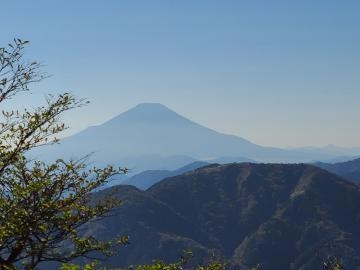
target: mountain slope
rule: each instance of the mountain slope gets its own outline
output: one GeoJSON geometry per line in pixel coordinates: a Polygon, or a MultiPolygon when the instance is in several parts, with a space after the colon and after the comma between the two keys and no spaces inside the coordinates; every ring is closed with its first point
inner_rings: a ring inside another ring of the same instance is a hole
{"type": "Polygon", "coordinates": [[[175,259],[185,247],[192,248],[199,258],[203,258],[212,251],[223,254],[241,269],[246,269],[260,262],[267,269],[318,269],[320,265],[314,254],[321,251],[330,242],[335,244],[349,269],[360,269],[360,188],[357,186],[323,170],[310,165],[252,164],[245,164],[211,165],[186,174],[166,179],[156,184],[146,191],[141,191],[135,188],[120,186],[100,192],[96,196],[107,196],[112,193],[123,200],[123,205],[117,209],[115,215],[93,226],[101,236],[111,237],[123,233],[130,234],[132,244],[124,249],[119,256],[109,259],[108,264],[115,266],[149,262],[155,258],[175,259]]]}
{"type": "Polygon", "coordinates": [[[124,165],[134,169],[138,172],[148,169],[174,169],[197,160],[207,160],[222,157],[246,157],[254,160],[265,161],[285,161],[289,162],[319,160],[331,158],[332,156],[320,154],[320,155],[304,153],[300,151],[295,151],[259,146],[239,137],[220,133],[202,126],[181,116],[161,104],[143,103],[123,113],[103,124],[95,127],[91,127],[62,141],[61,145],[42,148],[33,152],[32,156],[39,157],[50,157],[55,159],[59,157],[70,157],[79,158],[94,151],[91,160],[101,165],[109,163],[124,165]]]}
{"type": "Polygon", "coordinates": [[[209,163],[201,161],[197,161],[199,162],[194,162],[178,169],[173,171],[165,170],[148,170],[135,175],[131,177],[122,183],[120,184],[125,185],[131,185],[136,187],[142,190],[146,190],[154,184],[166,178],[182,174],[191,171],[209,164],[209,163]]]}
{"type": "Polygon", "coordinates": [[[322,168],[328,171],[343,177],[348,180],[356,183],[360,183],[360,158],[344,162],[336,163],[325,163],[319,162],[314,164],[314,165],[322,168]]]}

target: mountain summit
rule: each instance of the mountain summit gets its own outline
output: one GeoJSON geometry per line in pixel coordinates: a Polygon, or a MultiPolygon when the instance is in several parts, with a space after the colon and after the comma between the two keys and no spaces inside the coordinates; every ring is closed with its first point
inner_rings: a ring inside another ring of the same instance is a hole
{"type": "Polygon", "coordinates": [[[174,121],[179,122],[181,121],[189,123],[194,123],[189,120],[173,111],[164,105],[157,103],[140,103],[140,104],[106,122],[104,125],[116,125],[124,121],[130,121],[134,123],[139,122],[146,122],[150,121],[155,122],[172,122],[174,121]]]}
{"type": "Polygon", "coordinates": [[[98,126],[93,126],[63,140],[59,146],[47,148],[43,151],[46,155],[54,158],[63,157],[81,157],[90,153],[94,153],[92,160],[98,163],[106,164],[110,163],[126,165],[139,171],[147,169],[174,169],[197,160],[206,160],[227,157],[239,158],[244,157],[259,161],[284,162],[296,162],[327,158],[329,156],[316,156],[293,150],[285,150],[261,146],[254,144],[249,141],[237,136],[223,134],[198,124],[178,114],[162,104],[156,103],[142,103],[129,110],[98,126]]]}

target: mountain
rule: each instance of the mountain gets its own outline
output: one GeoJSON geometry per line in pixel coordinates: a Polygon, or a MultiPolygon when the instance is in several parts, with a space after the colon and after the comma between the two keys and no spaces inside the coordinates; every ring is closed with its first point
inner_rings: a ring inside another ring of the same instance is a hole
{"type": "Polygon", "coordinates": [[[168,170],[147,170],[140,173],[132,176],[125,180],[117,183],[124,185],[131,185],[143,190],[147,189],[156,183],[166,178],[179,175],[199,168],[211,164],[223,164],[237,162],[255,162],[249,159],[238,157],[239,158],[233,157],[222,157],[212,160],[208,160],[207,162],[203,161],[199,161],[193,162],[178,169],[172,171],[168,170]]]}
{"type": "Polygon", "coordinates": [[[110,266],[120,266],[150,262],[158,257],[169,261],[177,258],[183,249],[189,248],[193,250],[197,259],[202,260],[212,253],[221,254],[242,270],[260,263],[264,269],[280,269],[301,270],[320,269],[321,265],[319,258],[331,254],[335,254],[342,257],[347,269],[360,269],[360,187],[324,170],[311,165],[301,164],[243,164],[209,165],[185,174],[165,179],[145,191],[129,186],[117,186],[95,194],[96,198],[107,197],[114,194],[124,202],[110,217],[87,226],[93,234],[108,238],[123,234],[130,234],[131,244],[122,249],[118,255],[109,259],[106,263],[110,266]]]}
{"type": "Polygon", "coordinates": [[[83,131],[62,140],[60,145],[44,147],[33,150],[30,154],[32,158],[55,159],[60,157],[69,158],[79,158],[93,152],[90,160],[99,165],[112,164],[130,167],[135,174],[148,169],[155,169],[172,170],[198,160],[208,160],[223,157],[244,157],[254,160],[266,162],[292,162],[322,160],[335,157],[327,154],[308,153],[295,150],[286,150],[269,147],[263,147],[237,136],[223,134],[200,125],[180,115],[163,105],[155,103],[143,103],[98,126],[89,127],[83,131]]]}
{"type": "Polygon", "coordinates": [[[210,164],[214,164],[215,163],[219,164],[236,163],[245,163],[243,162],[252,163],[257,163],[257,161],[247,158],[243,157],[225,156],[221,157],[220,157],[213,159],[209,160],[205,160],[210,164]]]}
{"type": "Polygon", "coordinates": [[[120,184],[125,185],[131,185],[136,187],[142,190],[146,190],[147,189],[156,183],[166,178],[179,175],[199,168],[204,166],[209,165],[209,163],[201,161],[197,161],[192,163],[173,171],[165,170],[148,170],[135,175],[131,177],[125,181],[120,184]]]}
{"type": "Polygon", "coordinates": [[[291,150],[295,150],[308,153],[311,154],[311,153],[318,154],[320,153],[326,155],[331,155],[336,157],[325,161],[325,162],[329,163],[342,162],[348,161],[355,158],[355,157],[359,156],[360,152],[360,147],[341,147],[334,145],[330,144],[323,147],[310,147],[294,148],[291,150]]]}
{"type": "Polygon", "coordinates": [[[360,158],[344,162],[336,163],[326,163],[318,162],[314,164],[314,165],[322,168],[328,171],[343,177],[348,180],[356,183],[360,183],[360,158]]]}

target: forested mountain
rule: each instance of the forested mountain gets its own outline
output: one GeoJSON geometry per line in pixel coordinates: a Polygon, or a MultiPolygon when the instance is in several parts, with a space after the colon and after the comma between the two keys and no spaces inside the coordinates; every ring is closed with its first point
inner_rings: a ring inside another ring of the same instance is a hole
{"type": "Polygon", "coordinates": [[[182,175],[165,179],[145,191],[129,186],[116,186],[97,193],[96,198],[113,194],[124,202],[111,216],[99,222],[90,224],[91,233],[110,238],[120,234],[130,234],[131,244],[120,251],[119,255],[109,259],[107,263],[114,266],[135,264],[147,262],[157,258],[172,260],[177,258],[183,249],[188,248],[193,250],[197,259],[203,259],[213,252],[221,254],[241,269],[246,269],[259,263],[266,269],[320,269],[320,257],[332,253],[342,257],[348,269],[360,269],[360,187],[324,170],[311,165],[299,164],[244,164],[210,165],[182,175]]]}

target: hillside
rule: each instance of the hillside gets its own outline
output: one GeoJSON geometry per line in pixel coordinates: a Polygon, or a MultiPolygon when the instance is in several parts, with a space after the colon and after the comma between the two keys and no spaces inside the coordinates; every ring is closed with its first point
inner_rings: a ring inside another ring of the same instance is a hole
{"type": "Polygon", "coordinates": [[[344,162],[336,163],[323,163],[321,162],[315,163],[315,165],[340,176],[343,177],[348,180],[356,183],[360,183],[360,158],[344,162]]]}
{"type": "Polygon", "coordinates": [[[130,235],[132,244],[123,249],[118,256],[109,259],[107,264],[115,266],[149,262],[155,258],[176,259],[183,248],[191,248],[199,258],[204,258],[211,252],[222,254],[241,269],[245,269],[258,263],[262,264],[264,269],[318,269],[320,265],[316,257],[317,253],[321,254],[330,253],[325,247],[330,243],[336,245],[336,250],[330,250],[341,256],[349,269],[360,269],[360,188],[336,176],[314,166],[301,164],[286,165],[276,164],[246,164],[212,165],[178,176],[163,180],[146,191],[141,191],[133,187],[125,186],[117,186],[98,193],[99,197],[114,194],[124,201],[111,217],[91,226],[92,232],[108,238],[124,233],[130,235]]]}
{"type": "Polygon", "coordinates": [[[194,162],[178,169],[173,171],[167,170],[148,170],[135,175],[131,177],[125,181],[120,184],[125,185],[131,185],[136,187],[142,190],[146,190],[147,189],[156,183],[166,178],[179,175],[199,168],[209,164],[209,163],[201,161],[197,161],[199,162],[194,162]]]}
{"type": "MultiPolygon", "coordinates": [[[[222,164],[231,163],[238,162],[236,163],[243,162],[255,162],[249,159],[240,157],[222,157],[215,159],[206,161],[199,161],[193,162],[175,170],[147,170],[129,177],[129,178],[122,181],[116,181],[122,185],[131,185],[136,187],[142,190],[146,190],[153,185],[166,178],[179,175],[199,168],[211,164],[222,164]]],[[[113,181],[111,181],[111,185],[114,185],[113,181]]]]}

